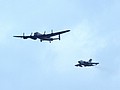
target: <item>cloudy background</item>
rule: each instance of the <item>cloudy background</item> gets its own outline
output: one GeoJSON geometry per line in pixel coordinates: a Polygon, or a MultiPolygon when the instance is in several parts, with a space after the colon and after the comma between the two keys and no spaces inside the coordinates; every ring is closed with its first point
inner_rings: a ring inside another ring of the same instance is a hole
{"type": "Polygon", "coordinates": [[[118,0],[58,0],[22,0],[16,1],[18,0],[0,0],[0,90],[73,90],[77,89],[86,90],[120,90],[120,46],[120,1],[118,0]],[[53,41],[52,43],[46,42],[39,42],[39,40],[34,41],[29,39],[25,40],[11,37],[17,35],[22,35],[23,31],[26,35],[30,35],[31,32],[35,32],[37,31],[42,33],[46,30],[46,33],[50,33],[52,28],[54,31],[59,31],[67,29],[70,29],[71,31],[62,35],[61,36],[61,41],[53,41]],[[74,66],[79,59],[88,60],[91,58],[95,61],[101,63],[97,66],[93,67],[78,68],[74,66]]]}

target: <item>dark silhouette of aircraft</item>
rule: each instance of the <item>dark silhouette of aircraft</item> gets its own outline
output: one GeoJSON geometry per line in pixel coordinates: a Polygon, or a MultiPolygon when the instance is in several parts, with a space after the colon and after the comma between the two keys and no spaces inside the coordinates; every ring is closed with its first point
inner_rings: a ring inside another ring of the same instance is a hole
{"type": "Polygon", "coordinates": [[[80,67],[85,66],[83,67],[90,66],[94,66],[98,64],[100,63],[98,63],[92,62],[92,59],[88,60],[90,61],[84,61],[82,60],[78,61],[79,64],[74,65],[78,67],[79,66],[80,67]]]}
{"type": "Polygon", "coordinates": [[[46,34],[46,32],[43,33],[45,34],[38,33],[40,32],[35,32],[33,36],[31,32],[31,35],[29,36],[25,36],[24,32],[23,35],[24,36],[12,36],[14,37],[23,38],[24,39],[28,39],[29,38],[34,40],[39,39],[40,39],[41,43],[43,41],[49,41],[51,44],[51,41],[56,40],[60,40],[60,34],[62,34],[70,31],[71,30],[67,30],[53,33],[53,31],[52,29],[50,34],[46,34]],[[53,38],[51,37],[55,36],[58,35],[58,38],[53,38]]]}

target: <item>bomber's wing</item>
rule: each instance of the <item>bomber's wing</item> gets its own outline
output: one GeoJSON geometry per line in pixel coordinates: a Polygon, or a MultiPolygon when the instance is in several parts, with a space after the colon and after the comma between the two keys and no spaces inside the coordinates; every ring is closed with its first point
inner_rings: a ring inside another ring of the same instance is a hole
{"type": "Polygon", "coordinates": [[[24,39],[31,38],[31,36],[12,36],[14,37],[23,38],[24,39]]]}
{"type": "Polygon", "coordinates": [[[25,34],[24,32],[22,36],[12,36],[15,37],[26,39],[29,38],[33,38],[32,34],[32,32],[30,36],[25,36],[25,34]]]}
{"type": "Polygon", "coordinates": [[[64,30],[66,31],[54,32],[56,33],[46,34],[46,35],[50,37],[62,34],[70,31],[71,30],[64,30]]]}

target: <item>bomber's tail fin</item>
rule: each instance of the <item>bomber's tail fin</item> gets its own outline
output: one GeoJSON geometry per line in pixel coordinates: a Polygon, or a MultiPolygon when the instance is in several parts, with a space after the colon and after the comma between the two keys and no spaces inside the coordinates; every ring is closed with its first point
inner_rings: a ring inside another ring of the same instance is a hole
{"type": "Polygon", "coordinates": [[[59,36],[59,41],[61,38],[60,37],[60,33],[59,36]]]}

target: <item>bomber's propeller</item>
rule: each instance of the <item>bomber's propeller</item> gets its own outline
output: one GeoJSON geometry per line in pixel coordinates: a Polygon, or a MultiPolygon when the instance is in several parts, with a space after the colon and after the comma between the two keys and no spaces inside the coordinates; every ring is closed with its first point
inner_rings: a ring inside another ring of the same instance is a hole
{"type": "Polygon", "coordinates": [[[46,32],[47,31],[44,31],[44,36],[46,32]]]}
{"type": "Polygon", "coordinates": [[[32,36],[33,33],[32,32],[30,36],[32,36]]]}
{"type": "Polygon", "coordinates": [[[53,33],[53,29],[51,29],[51,33],[53,33]]]}
{"type": "Polygon", "coordinates": [[[21,38],[26,39],[25,34],[26,33],[23,33],[23,37],[21,38]]]}
{"type": "Polygon", "coordinates": [[[25,36],[25,33],[23,33],[23,36],[25,36]]]}

